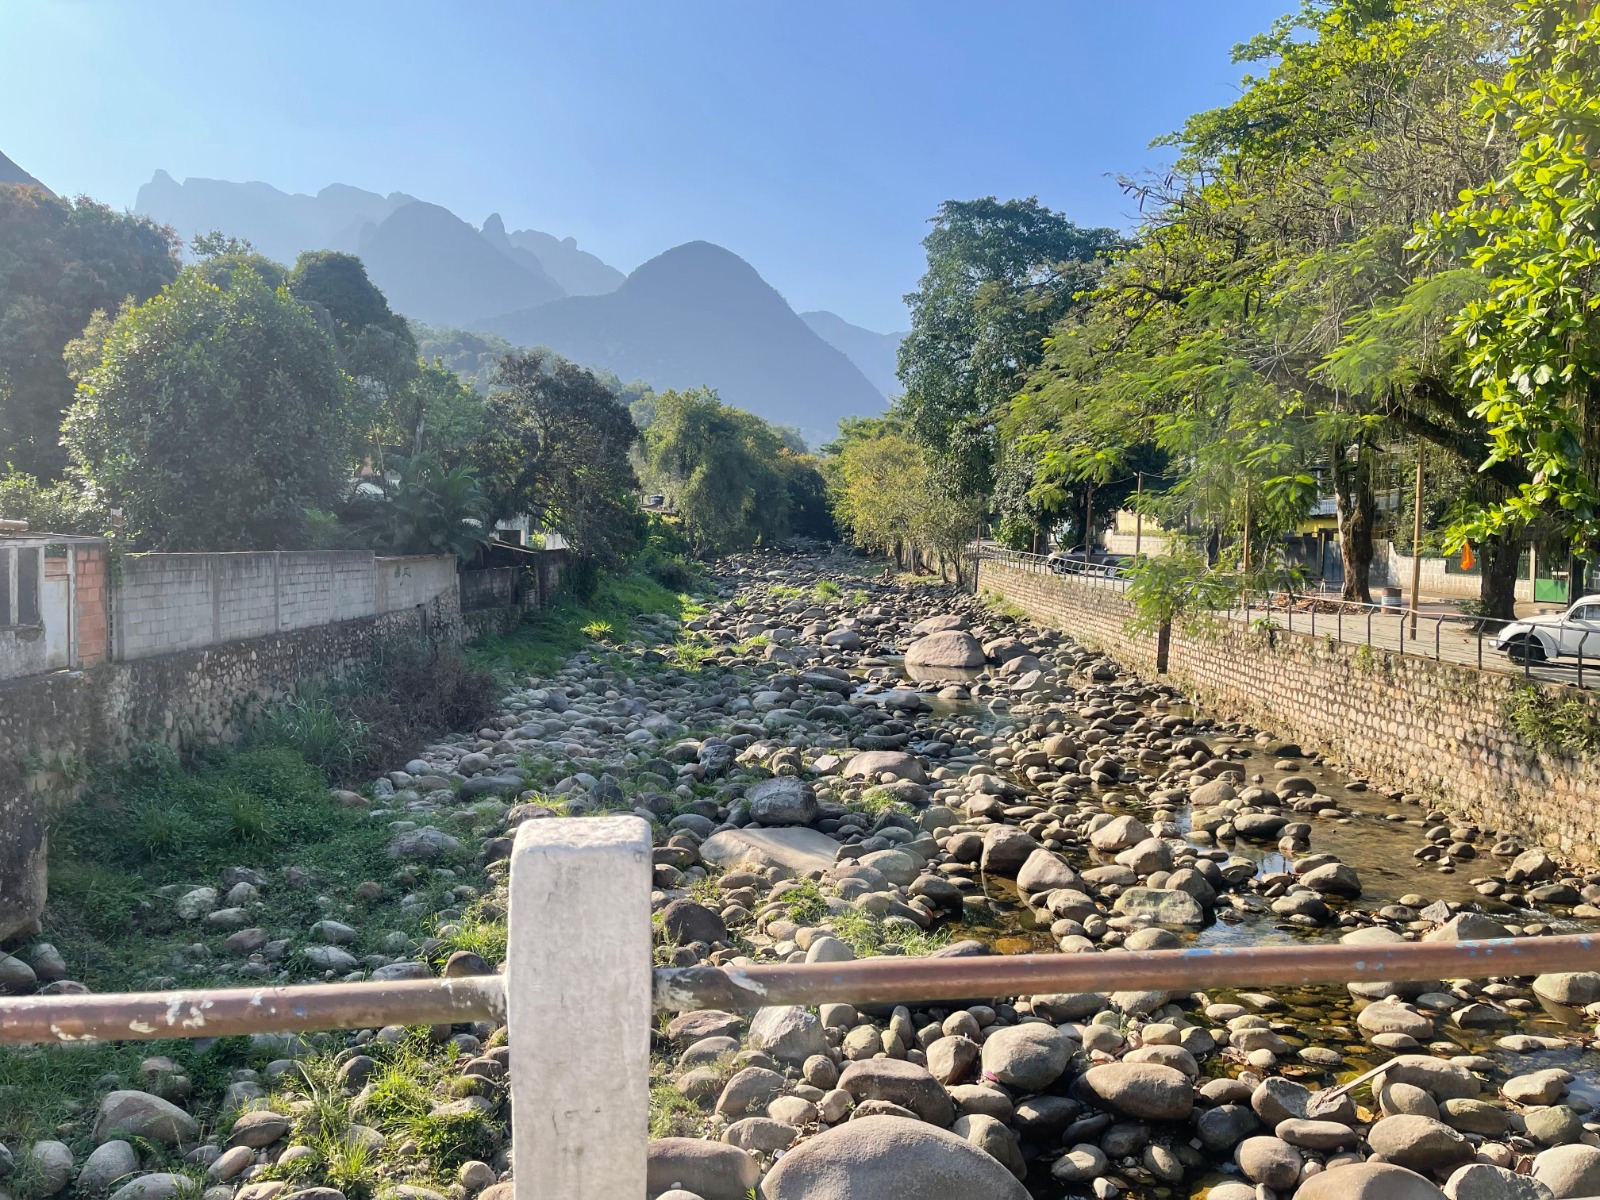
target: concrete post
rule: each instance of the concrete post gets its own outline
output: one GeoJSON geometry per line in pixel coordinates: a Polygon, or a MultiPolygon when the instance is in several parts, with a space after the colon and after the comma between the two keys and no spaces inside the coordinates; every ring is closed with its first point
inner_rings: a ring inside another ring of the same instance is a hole
{"type": "Polygon", "coordinates": [[[511,1064],[515,1200],[594,1200],[645,1196],[649,1092],[649,1034],[652,1017],[651,835],[648,824],[637,816],[533,820],[519,826],[511,861],[507,1009],[511,1064]]]}

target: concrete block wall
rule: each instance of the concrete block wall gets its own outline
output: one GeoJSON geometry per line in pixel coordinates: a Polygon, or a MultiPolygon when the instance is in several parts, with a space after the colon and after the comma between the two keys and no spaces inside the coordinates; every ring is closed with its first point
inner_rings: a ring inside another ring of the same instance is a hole
{"type": "Polygon", "coordinates": [[[454,557],[387,557],[374,559],[375,599],[376,610],[379,614],[406,610],[428,602],[444,592],[456,590],[456,566],[454,557]]]}
{"type": "MultiPolygon", "coordinates": [[[[1323,753],[1383,788],[1416,793],[1489,830],[1503,831],[1581,862],[1600,862],[1600,760],[1551,753],[1525,745],[1504,718],[1506,702],[1525,682],[1516,675],[1411,657],[1307,634],[1257,630],[1232,622],[1207,632],[1173,629],[1168,676],[1202,708],[1217,716],[1248,722],[1323,753]]],[[[1155,639],[1126,631],[1133,609],[1121,593],[1105,585],[985,560],[980,566],[977,588],[1109,655],[1148,678],[1155,678],[1155,639]]],[[[1535,685],[1595,703],[1592,695],[1558,685],[1535,685]]]]}
{"type": "Polygon", "coordinates": [[[129,555],[122,561],[120,579],[111,591],[115,656],[123,662],[419,608],[457,590],[454,556],[378,560],[367,552],[266,552],[254,553],[129,555]]]}

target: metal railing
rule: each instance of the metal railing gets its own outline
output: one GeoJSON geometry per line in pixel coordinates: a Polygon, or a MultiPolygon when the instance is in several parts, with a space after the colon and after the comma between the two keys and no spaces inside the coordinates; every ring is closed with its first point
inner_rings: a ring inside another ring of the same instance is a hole
{"type": "MultiPolygon", "coordinates": [[[[1555,653],[1551,654],[1538,634],[1529,633],[1519,649],[1495,645],[1498,633],[1528,618],[1508,620],[1479,617],[1464,613],[1413,611],[1408,607],[1346,600],[1321,591],[1282,588],[1240,588],[1238,603],[1211,615],[1256,628],[1272,627],[1303,635],[1332,637],[1337,641],[1499,673],[1514,673],[1587,687],[1600,687],[1600,630],[1567,623],[1543,627],[1555,653]]],[[[1130,573],[1124,561],[1096,562],[985,547],[980,558],[1022,571],[1077,580],[1123,594],[1130,586],[1130,573]]]]}
{"type": "Polygon", "coordinates": [[[646,1180],[650,1042],[655,1013],[711,1009],[746,1012],[766,1006],[996,1000],[1042,994],[1156,989],[1179,992],[1205,988],[1450,978],[1519,977],[1600,967],[1600,937],[1561,935],[1471,941],[936,958],[876,958],[846,962],[648,969],[651,947],[652,837],[649,825],[637,816],[536,820],[519,826],[511,862],[508,955],[503,976],[133,994],[32,996],[0,1000],[0,1043],[128,1041],[505,1020],[509,1037],[516,1200],[576,1200],[580,1197],[643,1194],[646,1180]],[[572,1036],[575,1013],[583,1014],[583,1037],[572,1036]]]}

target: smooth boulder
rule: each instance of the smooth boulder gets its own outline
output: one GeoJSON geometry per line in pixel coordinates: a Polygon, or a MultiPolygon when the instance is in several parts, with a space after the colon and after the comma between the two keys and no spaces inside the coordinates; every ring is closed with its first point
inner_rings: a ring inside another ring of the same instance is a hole
{"type": "Polygon", "coordinates": [[[938,667],[964,669],[982,666],[987,661],[981,643],[969,634],[958,630],[943,630],[920,637],[908,646],[905,653],[905,661],[908,666],[938,667]]]}
{"type": "Polygon", "coordinates": [[[762,1181],[761,1195],[769,1200],[1026,1200],[1029,1193],[1005,1165],[956,1134],[925,1124],[887,1115],[858,1118],[823,1132],[787,1153],[762,1181]]]}

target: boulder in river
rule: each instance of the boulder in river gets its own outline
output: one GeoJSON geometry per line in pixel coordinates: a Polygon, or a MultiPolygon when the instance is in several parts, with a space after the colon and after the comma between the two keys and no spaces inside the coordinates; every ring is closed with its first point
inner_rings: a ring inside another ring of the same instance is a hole
{"type": "Polygon", "coordinates": [[[752,819],[761,825],[772,826],[808,825],[817,819],[819,812],[818,802],[812,788],[802,780],[792,776],[782,776],[753,783],[746,793],[752,819]]]}
{"type": "Polygon", "coordinates": [[[1194,1094],[1189,1078],[1177,1069],[1161,1065],[1117,1062],[1092,1067],[1082,1075],[1083,1084],[1105,1105],[1120,1114],[1140,1120],[1176,1121],[1188,1118],[1193,1108],[1194,1094]]]}
{"type": "Polygon", "coordinates": [[[780,866],[802,876],[831,869],[838,854],[839,843],[820,831],[802,826],[767,828],[752,827],[724,830],[711,835],[700,847],[700,855],[704,861],[720,868],[731,868],[742,864],[759,867],[780,866]]]}
{"type": "Polygon", "coordinates": [[[937,667],[963,669],[982,666],[986,661],[982,645],[969,634],[958,630],[946,630],[929,634],[919,638],[908,646],[905,655],[905,661],[908,666],[937,667]]]}
{"type": "Polygon", "coordinates": [[[914,755],[901,751],[864,751],[855,755],[845,764],[842,774],[847,778],[863,778],[876,780],[886,773],[898,779],[920,784],[928,783],[928,778],[920,762],[914,755]]]}
{"type": "Polygon", "coordinates": [[[1444,1193],[1421,1175],[1392,1163],[1343,1163],[1315,1175],[1303,1183],[1293,1194],[1293,1200],[1445,1200],[1444,1193]]]}
{"type": "Polygon", "coordinates": [[[926,1124],[891,1116],[858,1117],[820,1134],[787,1153],[762,1181],[761,1194],[768,1200],[863,1200],[881,1197],[936,1197],[940,1200],[1028,1200],[1028,1191],[1002,1163],[956,1134],[926,1124]]]}

